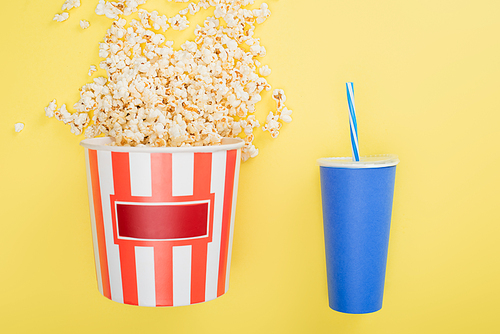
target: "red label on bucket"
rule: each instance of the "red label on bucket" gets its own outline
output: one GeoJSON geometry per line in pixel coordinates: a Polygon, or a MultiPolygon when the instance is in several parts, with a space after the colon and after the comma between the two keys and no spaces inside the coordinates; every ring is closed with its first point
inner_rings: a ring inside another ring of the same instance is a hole
{"type": "Polygon", "coordinates": [[[125,203],[115,202],[118,232],[118,238],[125,238],[146,239],[161,240],[184,239],[208,236],[209,201],[205,202],[164,203],[125,203]]]}

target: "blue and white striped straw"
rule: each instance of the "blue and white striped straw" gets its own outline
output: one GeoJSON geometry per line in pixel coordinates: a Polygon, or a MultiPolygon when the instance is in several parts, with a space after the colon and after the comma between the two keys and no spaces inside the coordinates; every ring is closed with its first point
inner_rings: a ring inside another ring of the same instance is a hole
{"type": "Polygon", "coordinates": [[[353,161],[359,161],[359,154],[358,137],[356,117],[355,113],[354,96],[353,83],[349,81],[346,85],[347,93],[347,97],[349,109],[349,117],[350,127],[351,143],[352,149],[353,161]]]}

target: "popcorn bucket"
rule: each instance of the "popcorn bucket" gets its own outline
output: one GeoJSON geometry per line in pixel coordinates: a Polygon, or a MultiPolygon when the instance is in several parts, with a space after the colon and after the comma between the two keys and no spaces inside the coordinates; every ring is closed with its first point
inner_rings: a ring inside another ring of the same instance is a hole
{"type": "Polygon", "coordinates": [[[223,295],[228,290],[228,284],[241,148],[244,144],[242,139],[225,138],[219,146],[162,148],[152,147],[130,147],[108,146],[113,140],[107,137],[82,140],[81,144],[85,149],[93,241],[98,287],[101,294],[114,301],[131,305],[148,306],[182,306],[208,301],[223,295]]]}

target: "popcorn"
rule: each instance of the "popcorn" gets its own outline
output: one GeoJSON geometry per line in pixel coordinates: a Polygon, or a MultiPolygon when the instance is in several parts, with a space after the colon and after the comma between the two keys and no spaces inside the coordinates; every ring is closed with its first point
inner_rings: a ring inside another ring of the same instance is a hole
{"type": "Polygon", "coordinates": [[[97,136],[98,134],[98,130],[96,126],[94,125],[90,125],[92,126],[87,127],[84,134],[86,138],[93,138],[97,136]]]}
{"type": "MultiPolygon", "coordinates": [[[[115,2],[107,2],[104,0],[99,0],[99,2],[94,12],[98,15],[104,15],[109,18],[112,19],[117,19],[119,14],[123,14],[123,11],[118,8],[119,3],[115,2]]],[[[123,4],[121,4],[121,7],[123,7],[123,4]]]]}
{"type": "Polygon", "coordinates": [[[286,101],[286,97],[283,90],[281,89],[275,89],[272,94],[272,98],[276,101],[278,110],[284,107],[284,102],[286,101]]]}
{"type": "Polygon", "coordinates": [[[71,114],[68,112],[65,104],[63,104],[60,108],[55,111],[54,115],[58,121],[63,121],[65,125],[66,124],[70,122],[72,119],[73,118],[71,114]]]}
{"type": "Polygon", "coordinates": [[[248,136],[249,136],[253,133],[253,129],[259,126],[260,126],[259,121],[255,119],[255,116],[253,115],[250,116],[246,118],[248,119],[242,120],[240,121],[240,125],[243,129],[244,133],[248,136]]]}
{"type": "Polygon", "coordinates": [[[259,152],[259,151],[254,145],[249,143],[245,143],[244,147],[242,149],[242,159],[243,161],[247,161],[249,158],[253,158],[257,156],[259,152]]]}
{"type": "Polygon", "coordinates": [[[167,22],[168,18],[164,15],[159,16],[157,12],[158,11],[154,11],[150,13],[149,19],[151,22],[152,27],[156,30],[160,30],[160,29],[164,32],[170,27],[168,23],[167,22]]]}
{"type": "Polygon", "coordinates": [[[129,15],[135,12],[137,12],[137,8],[138,6],[143,4],[146,3],[146,0],[129,0],[123,1],[125,0],[120,0],[122,6],[123,5],[124,6],[123,13],[125,15],[129,15]]]}
{"type": "Polygon", "coordinates": [[[282,110],[281,110],[279,118],[284,121],[284,122],[289,123],[293,120],[292,119],[290,115],[292,114],[292,110],[290,110],[285,107],[284,106],[282,110]]]}
{"type": "Polygon", "coordinates": [[[92,76],[93,73],[97,71],[97,67],[94,65],[90,65],[90,66],[88,74],[90,76],[92,76]]]}
{"type": "Polygon", "coordinates": [[[270,112],[267,117],[265,125],[262,127],[263,131],[269,131],[272,137],[272,138],[276,138],[279,134],[279,130],[281,127],[281,123],[278,122],[279,116],[280,115],[276,115],[272,113],[274,112],[270,112]]]}
{"type": "Polygon", "coordinates": [[[189,14],[191,15],[195,15],[201,8],[199,4],[191,3],[190,3],[187,8],[189,10],[189,14]]]}
{"type": "MultiPolygon", "coordinates": [[[[74,134],[84,133],[88,139],[101,135],[113,137],[113,145],[130,146],[196,146],[220,144],[223,137],[241,137],[246,141],[241,153],[244,161],[257,155],[259,151],[253,143],[255,129],[261,126],[255,114],[255,105],[262,99],[261,91],[273,89],[264,77],[272,73],[268,65],[262,66],[256,58],[265,56],[266,50],[253,35],[255,26],[269,17],[270,11],[265,3],[257,9],[249,10],[243,6],[253,4],[254,0],[202,0],[196,1],[174,0],[178,2],[189,2],[183,10],[171,17],[137,8],[146,0],[123,0],[109,1],[99,0],[95,12],[114,20],[104,39],[99,45],[99,56],[104,59],[98,66],[107,71],[107,77],[99,77],[80,88],[80,100],[72,106],[76,112],[70,113],[64,103],[58,110],[55,99],[45,108],[46,114],[70,125],[74,134]],[[171,27],[175,30],[183,30],[189,27],[188,16],[210,7],[214,8],[213,16],[208,16],[201,25],[197,25],[194,30],[194,41],[185,41],[178,50],[173,48],[173,41],[167,41],[163,33],[171,27]],[[138,18],[127,21],[119,16],[138,12],[138,18]]],[[[276,138],[282,125],[291,121],[291,111],[285,107],[286,97],[283,90],[275,89],[271,95],[277,104],[277,111],[270,111],[262,128],[276,138]]],[[[97,66],[91,64],[89,76],[97,70],[97,66]]]]}
{"type": "Polygon", "coordinates": [[[262,66],[259,70],[260,75],[263,76],[267,76],[271,74],[271,70],[267,65],[263,65],[265,66],[262,66]]]}
{"type": "Polygon", "coordinates": [[[15,126],[15,132],[21,132],[24,128],[25,127],[24,123],[18,122],[20,123],[16,123],[15,126]]]}
{"type": "Polygon", "coordinates": [[[80,6],[80,0],[66,0],[63,4],[62,6],[62,10],[69,10],[73,8],[76,8],[80,6]]]}
{"type": "Polygon", "coordinates": [[[49,118],[54,116],[54,112],[55,112],[57,108],[56,99],[55,99],[51,101],[47,107],[45,107],[45,112],[47,117],[49,117],[49,118]]]}
{"type": "Polygon", "coordinates": [[[168,21],[173,29],[176,30],[183,30],[189,27],[189,22],[185,16],[180,16],[182,15],[178,14],[177,15],[173,17],[168,19],[168,21]]]}
{"type": "Polygon", "coordinates": [[[82,29],[86,29],[89,28],[90,24],[88,21],[84,20],[80,20],[80,26],[82,29]]]}
{"type": "Polygon", "coordinates": [[[264,57],[266,54],[266,49],[258,43],[261,43],[257,40],[258,41],[254,41],[250,48],[251,53],[255,56],[259,56],[264,57]]]}
{"type": "Polygon", "coordinates": [[[53,19],[53,20],[58,22],[62,22],[68,19],[69,17],[69,13],[65,12],[61,13],[63,14],[55,14],[54,18],[53,19]]]}
{"type": "Polygon", "coordinates": [[[260,8],[258,9],[254,9],[253,12],[254,17],[256,17],[256,20],[257,24],[261,24],[262,23],[269,17],[271,13],[269,9],[268,10],[268,6],[266,3],[262,3],[260,8]]]}

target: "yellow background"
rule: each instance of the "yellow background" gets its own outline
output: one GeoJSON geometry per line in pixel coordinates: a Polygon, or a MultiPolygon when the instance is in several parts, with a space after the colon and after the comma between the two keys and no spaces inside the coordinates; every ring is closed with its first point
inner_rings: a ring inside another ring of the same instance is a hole
{"type": "MultiPolygon", "coordinates": [[[[70,106],[78,100],[78,88],[91,80],[87,73],[90,64],[98,65],[98,44],[112,21],[93,14],[97,1],[82,0],[82,6],[71,11],[69,20],[58,25],[51,18],[60,11],[63,0],[2,1],[1,25],[1,66],[0,175],[1,179],[0,286],[0,333],[476,333],[498,333],[500,326],[500,216],[499,212],[500,118],[500,2],[496,0],[350,0],[268,0],[273,16],[256,30],[269,54],[262,61],[273,69],[268,79],[274,87],[286,90],[288,107],[293,110],[293,122],[285,126],[276,140],[257,130],[258,157],[242,165],[237,209],[229,293],[220,298],[203,304],[174,308],[145,308],[119,304],[102,297],[97,290],[94,267],[83,148],[67,126],[45,116],[43,108],[54,98],[70,106]],[[392,153],[399,155],[383,310],[372,314],[351,316],[328,309],[317,157],[350,155],[348,119],[345,84],[354,81],[361,155],[392,153]],[[27,127],[20,133],[14,132],[14,123],[23,121],[27,127]],[[89,30],[79,28],[80,18],[92,22],[89,30]]],[[[145,8],[172,15],[184,6],[159,0],[150,0],[145,8]]],[[[259,106],[259,115],[264,115],[274,105],[267,92],[259,106]]]]}

